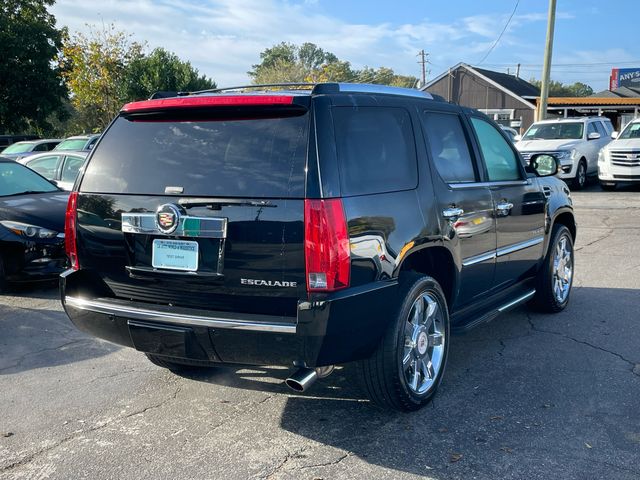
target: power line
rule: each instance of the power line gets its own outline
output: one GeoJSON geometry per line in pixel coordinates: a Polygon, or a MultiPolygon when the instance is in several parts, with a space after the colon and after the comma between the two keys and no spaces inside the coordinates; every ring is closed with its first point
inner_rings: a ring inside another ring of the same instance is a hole
{"type": "MultiPolygon", "coordinates": [[[[636,65],[640,64],[640,59],[635,61],[615,62],[583,63],[575,63],[555,64],[551,65],[555,68],[556,67],[579,67],[600,66],[619,65],[623,65],[627,64],[632,65],[636,65]]],[[[513,66],[516,62],[510,63],[494,63],[484,65],[486,66],[493,66],[497,67],[504,66],[513,66]]],[[[524,67],[541,67],[543,64],[526,64],[522,63],[521,65],[524,67]]]]}
{"type": "Polygon", "coordinates": [[[515,14],[517,9],[520,2],[520,0],[516,0],[516,2],[513,10],[502,31],[494,43],[485,55],[480,61],[478,65],[482,64],[484,61],[490,54],[497,45],[501,39],[503,35],[507,29],[512,19],[515,14]]]}

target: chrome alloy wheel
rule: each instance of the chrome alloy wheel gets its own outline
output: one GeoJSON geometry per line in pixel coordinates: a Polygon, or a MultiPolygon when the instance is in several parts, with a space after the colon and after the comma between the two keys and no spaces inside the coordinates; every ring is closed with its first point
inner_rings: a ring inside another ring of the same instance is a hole
{"type": "Polygon", "coordinates": [[[563,235],[559,240],[556,246],[554,254],[553,263],[552,284],[554,296],[557,302],[561,304],[565,302],[569,294],[572,282],[573,268],[572,248],[567,236],[563,235]]]}
{"type": "Polygon", "coordinates": [[[424,293],[417,298],[413,304],[406,322],[404,334],[404,346],[402,364],[403,373],[408,387],[413,393],[421,395],[429,391],[434,384],[443,365],[443,360],[445,349],[445,326],[442,312],[434,296],[429,293],[424,293]]]}

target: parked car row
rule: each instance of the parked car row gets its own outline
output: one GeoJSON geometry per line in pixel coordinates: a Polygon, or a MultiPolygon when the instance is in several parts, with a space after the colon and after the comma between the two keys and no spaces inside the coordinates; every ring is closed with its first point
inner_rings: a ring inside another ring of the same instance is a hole
{"type": "MultiPolygon", "coordinates": [[[[91,150],[100,136],[100,134],[84,135],[72,136],[65,139],[53,139],[21,138],[29,136],[19,136],[20,140],[13,142],[2,144],[0,146],[7,145],[0,153],[1,156],[17,160],[33,154],[55,150],[91,150]]],[[[14,138],[10,136],[2,136],[2,139],[8,142],[14,138]]]]}
{"type": "MultiPolygon", "coordinates": [[[[10,283],[31,282],[35,280],[49,280],[56,277],[66,268],[67,260],[64,250],[64,225],[65,211],[70,191],[92,148],[101,135],[72,136],[66,139],[21,139],[5,148],[0,154],[0,292],[10,283]]],[[[14,138],[5,138],[8,142],[14,138]]]]}
{"type": "Polygon", "coordinates": [[[596,177],[598,172],[598,157],[600,150],[609,143],[614,129],[609,119],[602,117],[580,117],[541,121],[532,124],[522,137],[516,144],[516,148],[520,151],[525,162],[529,161],[532,156],[541,153],[553,153],[560,162],[561,166],[558,176],[566,181],[572,188],[581,189],[586,185],[589,176],[596,177]]]}
{"type": "Polygon", "coordinates": [[[21,141],[14,143],[3,149],[0,153],[1,156],[14,160],[19,160],[30,155],[53,150],[62,140],[60,139],[40,139],[36,140],[21,141]]]}
{"type": "Polygon", "coordinates": [[[640,183],[640,119],[634,120],[627,125],[620,134],[614,130],[610,120],[604,117],[579,117],[535,122],[522,137],[514,137],[503,126],[503,129],[514,142],[527,165],[532,156],[542,153],[551,153],[560,161],[561,167],[558,176],[563,179],[574,189],[580,189],[584,187],[589,177],[597,177],[604,190],[612,190],[621,184],[640,183]]]}

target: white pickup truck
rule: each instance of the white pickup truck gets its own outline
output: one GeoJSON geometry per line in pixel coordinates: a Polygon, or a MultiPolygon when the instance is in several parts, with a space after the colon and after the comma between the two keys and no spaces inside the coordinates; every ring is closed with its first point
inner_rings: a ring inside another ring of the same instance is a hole
{"type": "Polygon", "coordinates": [[[609,119],[602,117],[579,117],[543,121],[532,124],[515,146],[520,152],[527,163],[533,154],[550,153],[557,157],[561,165],[559,176],[576,189],[584,188],[588,175],[595,176],[598,172],[598,159],[599,151],[610,142],[613,127],[609,119]]]}

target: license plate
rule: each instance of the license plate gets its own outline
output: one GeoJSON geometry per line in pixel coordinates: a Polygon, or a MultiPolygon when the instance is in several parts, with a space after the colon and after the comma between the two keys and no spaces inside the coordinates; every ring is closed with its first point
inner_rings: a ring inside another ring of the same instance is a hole
{"type": "Polygon", "coordinates": [[[198,243],[193,241],[154,239],[152,246],[152,264],[153,268],[171,269],[185,271],[196,271],[198,268],[198,243]]]}

